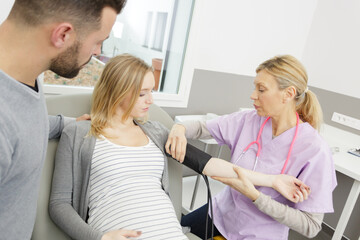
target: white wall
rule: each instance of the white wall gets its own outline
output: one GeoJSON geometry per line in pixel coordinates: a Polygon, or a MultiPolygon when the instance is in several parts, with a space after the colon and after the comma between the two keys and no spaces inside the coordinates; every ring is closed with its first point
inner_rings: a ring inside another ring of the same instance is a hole
{"type": "Polygon", "coordinates": [[[313,0],[274,0],[270,1],[266,0],[253,0],[249,1],[229,0],[224,1],[212,0],[198,0],[196,7],[196,12],[198,35],[197,33],[194,49],[196,52],[194,64],[194,68],[254,76],[256,67],[263,61],[275,55],[289,53],[301,59],[303,52],[311,25],[312,19],[317,2],[313,0]]]}
{"type": "Polygon", "coordinates": [[[5,20],[9,13],[14,2],[14,0],[1,0],[0,3],[0,23],[1,23],[5,20]]]}
{"type": "Polygon", "coordinates": [[[310,82],[312,86],[354,97],[360,99],[360,71],[360,2],[356,0],[339,1],[333,0],[319,0],[316,10],[303,56],[303,60],[310,77],[310,82]]]}
{"type": "MultiPolygon", "coordinates": [[[[253,76],[257,65],[266,59],[278,54],[291,54],[303,61],[309,73],[309,85],[350,96],[359,98],[360,81],[358,76],[360,49],[360,4],[358,0],[337,1],[333,0],[253,0],[249,1],[229,0],[224,1],[212,0],[196,0],[192,25],[188,43],[183,72],[184,78],[192,78],[194,68],[253,76]]],[[[14,0],[1,0],[0,5],[0,23],[7,17],[14,0]]]]}
{"type": "Polygon", "coordinates": [[[191,77],[194,69],[201,69],[252,76],[259,63],[275,55],[282,54],[292,54],[303,62],[309,73],[309,85],[346,95],[359,98],[360,80],[357,79],[359,74],[360,42],[360,4],[358,0],[339,1],[333,0],[271,0],[254,0],[250,1],[228,0],[224,1],[210,0],[196,0],[191,35],[189,40],[186,60],[183,74],[191,77]]]}

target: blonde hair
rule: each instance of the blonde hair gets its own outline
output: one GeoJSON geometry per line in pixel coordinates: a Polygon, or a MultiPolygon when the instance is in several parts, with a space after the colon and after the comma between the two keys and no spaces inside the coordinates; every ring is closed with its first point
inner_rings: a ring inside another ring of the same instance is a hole
{"type": "Polygon", "coordinates": [[[111,59],[106,65],[99,80],[96,85],[93,92],[91,112],[91,128],[89,134],[98,137],[102,134],[104,136],[103,129],[109,126],[109,123],[114,115],[118,106],[122,103],[127,96],[130,95],[130,101],[129,108],[127,109],[122,117],[122,121],[125,121],[129,116],[139,96],[145,75],[153,69],[142,60],[129,54],[122,54],[124,55],[119,55],[111,59]]]}
{"type": "Polygon", "coordinates": [[[270,74],[275,77],[278,84],[280,90],[286,89],[291,86],[295,87],[296,91],[296,96],[294,100],[296,101],[296,111],[298,112],[299,116],[303,122],[307,122],[315,129],[319,130],[322,122],[323,118],[321,107],[316,96],[312,91],[308,90],[308,77],[306,71],[304,67],[295,57],[288,55],[283,55],[279,56],[276,56],[264,62],[257,67],[256,74],[262,70],[266,70],[270,74]]]}

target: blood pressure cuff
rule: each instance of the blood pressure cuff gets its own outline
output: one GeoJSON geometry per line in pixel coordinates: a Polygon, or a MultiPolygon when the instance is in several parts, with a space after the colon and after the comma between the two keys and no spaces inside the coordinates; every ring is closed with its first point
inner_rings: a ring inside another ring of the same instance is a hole
{"type": "MultiPolygon", "coordinates": [[[[185,160],[184,158],[183,164],[196,172],[200,174],[202,174],[203,170],[205,166],[212,157],[212,156],[197,148],[189,144],[187,144],[186,151],[185,160]]],[[[167,155],[171,157],[171,155],[168,155],[167,153],[167,155]]]]}

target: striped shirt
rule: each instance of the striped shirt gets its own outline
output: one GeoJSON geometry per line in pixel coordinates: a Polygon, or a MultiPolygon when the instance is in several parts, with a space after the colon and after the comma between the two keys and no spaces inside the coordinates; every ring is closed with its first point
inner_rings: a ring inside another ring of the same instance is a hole
{"type": "Polygon", "coordinates": [[[162,188],[161,181],[164,168],[164,156],[158,147],[149,138],[149,142],[146,146],[134,147],[122,146],[115,144],[105,138],[103,139],[97,139],[93,155],[90,176],[90,186],[89,215],[88,224],[98,230],[105,232],[118,229],[124,229],[141,231],[142,233],[138,239],[187,239],[183,233],[180,225],[178,221],[172,204],[168,196],[162,188]]]}

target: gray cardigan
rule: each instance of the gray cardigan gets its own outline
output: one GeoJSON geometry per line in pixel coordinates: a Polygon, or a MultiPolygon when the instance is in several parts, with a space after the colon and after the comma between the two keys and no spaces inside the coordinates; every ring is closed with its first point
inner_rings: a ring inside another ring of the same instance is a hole
{"type": "MultiPolygon", "coordinates": [[[[55,161],[55,165],[49,207],[49,212],[52,219],[61,229],[74,239],[95,240],[100,240],[104,233],[94,229],[86,223],[88,211],[89,193],[89,178],[93,151],[95,146],[96,138],[92,136],[87,136],[90,129],[90,121],[81,121],[69,124],[63,131],[58,146],[55,161]]],[[[167,158],[164,152],[164,146],[166,142],[168,134],[168,129],[158,122],[149,121],[144,124],[138,124],[145,133],[156,145],[163,153],[165,161],[164,170],[162,178],[162,184],[164,191],[168,194],[169,183],[167,158]]]]}

